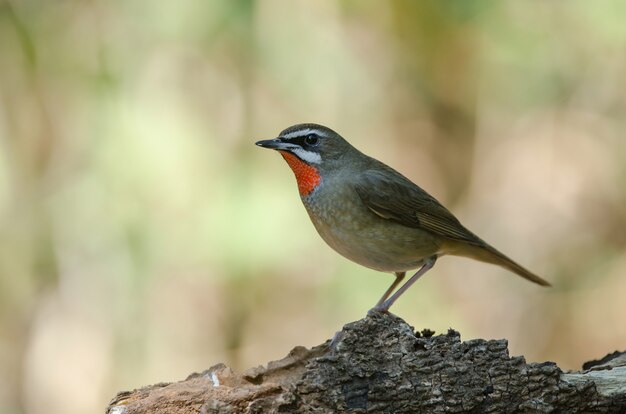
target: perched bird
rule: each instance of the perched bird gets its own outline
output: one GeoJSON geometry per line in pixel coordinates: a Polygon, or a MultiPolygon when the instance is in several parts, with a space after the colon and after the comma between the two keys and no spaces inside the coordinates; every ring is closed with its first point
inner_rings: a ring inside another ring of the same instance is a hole
{"type": "Polygon", "coordinates": [[[299,124],[287,128],[274,139],[258,141],[256,145],[278,151],[295,174],[301,199],[317,231],[329,246],[345,257],[363,266],[380,271],[395,273],[396,278],[372,310],[385,311],[419,278],[433,267],[438,257],[445,255],[462,256],[501,266],[526,279],[543,286],[551,286],[548,282],[524,268],[488,244],[463,226],[455,216],[424,190],[387,165],[362,153],[331,129],[317,124],[299,124]],[[404,285],[391,295],[408,270],[420,268],[404,285]]]}

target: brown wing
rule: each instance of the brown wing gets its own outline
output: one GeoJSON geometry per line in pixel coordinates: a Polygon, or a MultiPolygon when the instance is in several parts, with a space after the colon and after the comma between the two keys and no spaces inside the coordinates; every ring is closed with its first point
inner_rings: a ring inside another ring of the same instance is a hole
{"type": "Polygon", "coordinates": [[[369,209],[380,217],[391,220],[408,227],[420,228],[449,239],[482,246],[484,242],[462,225],[454,215],[441,205],[438,201],[398,172],[382,164],[379,168],[366,171],[358,176],[354,184],[354,188],[360,198],[369,209]]]}
{"type": "Polygon", "coordinates": [[[388,219],[408,227],[420,228],[451,241],[450,246],[457,245],[454,254],[472,258],[501,266],[533,282],[543,286],[551,286],[548,282],[524,268],[485,242],[468,230],[444,207],[434,198],[399,173],[383,164],[377,164],[374,168],[358,176],[354,184],[354,189],[363,202],[371,211],[384,219],[388,219]]]}

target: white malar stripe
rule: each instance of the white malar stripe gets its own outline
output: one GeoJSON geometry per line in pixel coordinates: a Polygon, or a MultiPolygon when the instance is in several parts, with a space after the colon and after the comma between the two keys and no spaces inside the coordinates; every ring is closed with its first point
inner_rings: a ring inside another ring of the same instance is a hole
{"type": "Polygon", "coordinates": [[[310,164],[320,164],[322,160],[320,154],[318,153],[305,150],[302,148],[295,148],[290,150],[293,152],[293,153],[304,161],[310,164]]]}
{"type": "Polygon", "coordinates": [[[289,133],[285,135],[281,136],[281,138],[286,139],[292,139],[298,137],[305,136],[313,133],[320,136],[325,137],[326,137],[326,134],[318,129],[311,128],[307,128],[305,129],[297,130],[289,133]]]}

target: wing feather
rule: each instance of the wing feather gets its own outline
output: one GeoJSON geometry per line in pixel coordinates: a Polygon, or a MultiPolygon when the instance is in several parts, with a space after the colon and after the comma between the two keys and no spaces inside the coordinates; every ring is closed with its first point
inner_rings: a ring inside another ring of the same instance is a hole
{"type": "Polygon", "coordinates": [[[419,228],[448,239],[479,245],[484,245],[483,241],[464,227],[454,215],[443,206],[433,197],[399,173],[389,167],[382,165],[378,168],[369,170],[355,178],[354,188],[361,200],[370,210],[381,218],[388,219],[408,227],[419,228]]]}

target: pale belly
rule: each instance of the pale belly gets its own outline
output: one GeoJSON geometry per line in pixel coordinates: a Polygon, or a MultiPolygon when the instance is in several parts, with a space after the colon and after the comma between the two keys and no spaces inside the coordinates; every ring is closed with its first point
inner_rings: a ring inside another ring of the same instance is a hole
{"type": "Polygon", "coordinates": [[[303,200],[308,213],[317,231],[329,246],[345,257],[359,264],[372,269],[388,272],[401,272],[411,270],[421,266],[423,260],[439,252],[440,244],[437,239],[427,232],[420,229],[407,227],[392,221],[378,217],[359,201],[348,197],[354,201],[335,202],[331,204],[318,201],[314,202],[303,200]]]}

